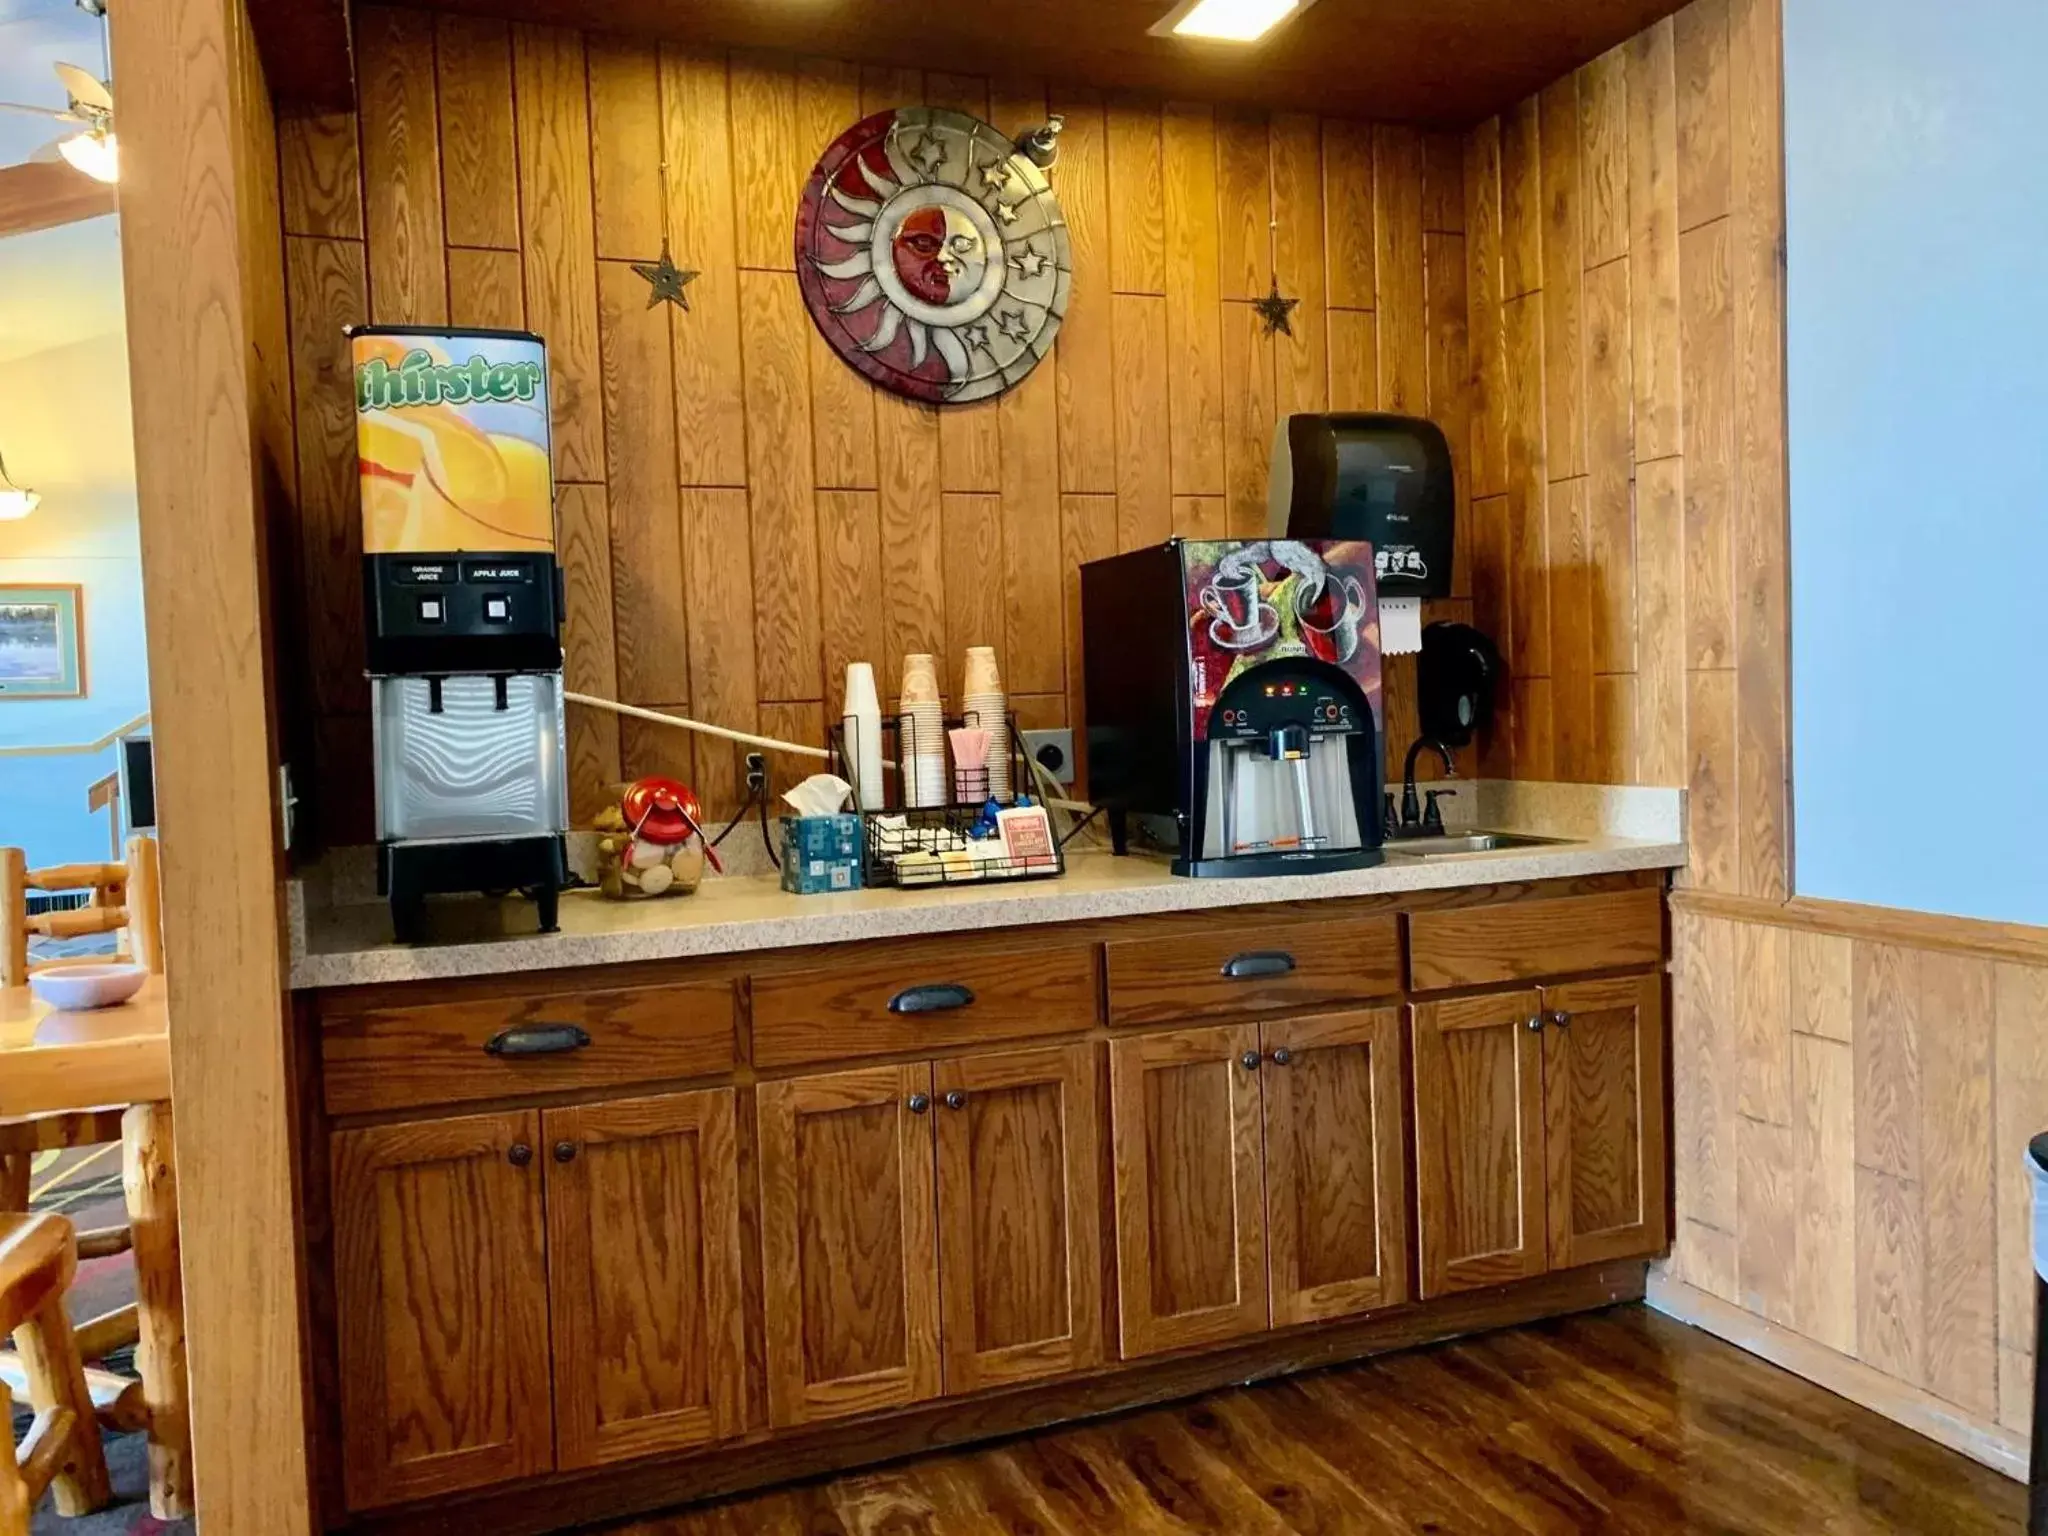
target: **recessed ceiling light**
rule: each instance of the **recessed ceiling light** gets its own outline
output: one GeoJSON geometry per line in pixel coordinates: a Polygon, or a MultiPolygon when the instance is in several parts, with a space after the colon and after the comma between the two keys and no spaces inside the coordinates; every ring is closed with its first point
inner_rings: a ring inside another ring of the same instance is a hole
{"type": "Polygon", "coordinates": [[[1262,37],[1274,27],[1306,8],[1313,0],[1184,0],[1150,30],[1155,35],[1249,43],[1262,37]]]}

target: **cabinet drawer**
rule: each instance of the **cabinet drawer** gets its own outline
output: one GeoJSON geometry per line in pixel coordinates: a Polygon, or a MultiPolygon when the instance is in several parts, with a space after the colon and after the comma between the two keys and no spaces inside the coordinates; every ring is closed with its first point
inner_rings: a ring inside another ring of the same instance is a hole
{"type": "Polygon", "coordinates": [[[1414,987],[1417,991],[1518,981],[1597,970],[1657,965],[1663,958],[1662,892],[1652,886],[1614,892],[1533,900],[1470,908],[1411,913],[1410,918],[1410,963],[1414,987]]]}
{"type": "Polygon", "coordinates": [[[663,1081],[728,1071],[735,1062],[735,993],[730,980],[689,985],[650,987],[382,1008],[331,1020],[322,1031],[326,1107],[334,1115],[396,1110],[584,1088],[663,1081]]]}
{"type": "Polygon", "coordinates": [[[1110,1023],[1128,1025],[1311,1006],[1394,995],[1402,990],[1397,918],[1391,915],[1318,922],[1299,922],[1111,942],[1105,946],[1110,1023]]]}
{"type": "Polygon", "coordinates": [[[938,949],[929,959],[907,956],[756,978],[753,982],[754,1062],[764,1068],[999,1040],[1076,1032],[1090,1028],[1097,1016],[1097,953],[1092,945],[1066,945],[998,953],[968,953],[953,957],[938,949]]]}

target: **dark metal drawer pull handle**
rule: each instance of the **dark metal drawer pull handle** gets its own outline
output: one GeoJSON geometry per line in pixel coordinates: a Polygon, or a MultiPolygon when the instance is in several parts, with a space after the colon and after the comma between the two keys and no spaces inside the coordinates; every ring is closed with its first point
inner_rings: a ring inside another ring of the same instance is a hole
{"type": "Polygon", "coordinates": [[[1290,974],[1296,969],[1296,962],[1291,953],[1279,951],[1241,953],[1229,960],[1222,968],[1221,975],[1233,979],[1244,979],[1290,974]]]}
{"type": "Polygon", "coordinates": [[[493,1036],[484,1047],[489,1055],[505,1057],[520,1057],[559,1054],[587,1047],[593,1043],[591,1037],[582,1027],[566,1024],[544,1024],[508,1028],[493,1036]]]}
{"type": "Polygon", "coordinates": [[[975,1000],[975,993],[965,985],[948,983],[913,986],[898,993],[890,999],[887,1010],[898,1015],[949,1011],[970,1006],[975,1000]]]}

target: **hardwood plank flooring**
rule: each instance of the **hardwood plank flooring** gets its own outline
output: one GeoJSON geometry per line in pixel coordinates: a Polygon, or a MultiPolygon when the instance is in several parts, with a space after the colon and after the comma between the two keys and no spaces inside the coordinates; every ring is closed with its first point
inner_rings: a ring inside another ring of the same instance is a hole
{"type": "Polygon", "coordinates": [[[1193,1533],[1360,1536],[1376,1533],[1575,1533],[2022,1532],[2027,1498],[2022,1486],[1775,1367],[1638,1305],[1557,1320],[734,1500],[608,1529],[608,1536],[684,1536],[785,1531],[812,1536],[1139,1536],[1193,1533]]]}

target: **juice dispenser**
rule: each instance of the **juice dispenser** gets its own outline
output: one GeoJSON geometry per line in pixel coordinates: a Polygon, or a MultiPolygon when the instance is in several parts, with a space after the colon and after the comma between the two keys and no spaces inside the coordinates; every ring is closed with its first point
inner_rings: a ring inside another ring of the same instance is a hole
{"type": "Polygon", "coordinates": [[[522,890],[535,901],[542,932],[556,926],[557,893],[567,878],[561,624],[565,598],[556,556],[546,359],[543,340],[526,332],[366,326],[351,330],[359,448],[368,670],[371,683],[380,890],[389,895],[397,936],[408,943],[422,937],[425,897],[435,893],[522,890]]]}

